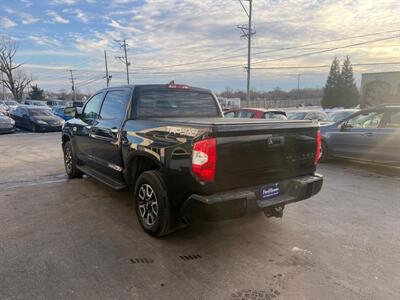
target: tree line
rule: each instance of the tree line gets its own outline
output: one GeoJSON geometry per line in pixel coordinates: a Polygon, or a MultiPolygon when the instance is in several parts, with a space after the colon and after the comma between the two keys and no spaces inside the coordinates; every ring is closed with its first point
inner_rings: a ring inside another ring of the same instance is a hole
{"type": "Polygon", "coordinates": [[[351,108],[357,106],[359,102],[360,95],[354,79],[353,68],[349,56],[347,56],[344,61],[342,67],[340,67],[340,61],[336,56],[332,63],[328,77],[323,92],[322,104],[323,108],[331,108],[338,107],[351,108]]]}

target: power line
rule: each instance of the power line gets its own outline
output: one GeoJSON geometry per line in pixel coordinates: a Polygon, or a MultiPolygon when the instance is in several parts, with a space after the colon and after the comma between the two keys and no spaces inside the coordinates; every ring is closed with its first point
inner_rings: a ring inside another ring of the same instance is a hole
{"type": "MultiPolygon", "coordinates": [[[[268,53],[274,53],[288,50],[292,50],[318,45],[335,42],[354,39],[371,36],[379,35],[389,33],[400,32],[400,30],[392,30],[388,31],[385,31],[372,33],[341,38],[310,43],[287,47],[284,47],[255,52],[252,55],[256,55],[268,53]]],[[[239,55],[235,55],[222,57],[217,56],[217,58],[212,57],[207,59],[202,60],[198,60],[190,62],[168,65],[164,65],[155,67],[145,66],[137,66],[136,69],[140,69],[144,70],[149,69],[153,69],[170,68],[197,64],[213,62],[218,61],[224,61],[229,59],[243,57],[240,53],[239,55]]],[[[243,50],[247,48],[240,48],[237,50],[243,50]]]]}
{"type": "Polygon", "coordinates": [[[93,83],[100,80],[103,80],[102,76],[101,78],[93,79],[84,83],[82,83],[76,86],[79,87],[80,87],[92,84],[93,83]]]}
{"type": "MultiPolygon", "coordinates": [[[[353,46],[366,44],[381,41],[393,39],[400,37],[400,36],[394,36],[386,38],[371,40],[367,41],[348,45],[337,47],[332,48],[319,51],[310,52],[292,56],[283,57],[275,59],[265,60],[252,63],[254,64],[258,64],[266,62],[279,61],[288,59],[299,58],[313,55],[317,54],[324,53],[336,50],[348,48],[353,46]]],[[[164,74],[187,73],[196,72],[213,71],[237,68],[242,67],[241,63],[236,65],[225,66],[219,67],[215,67],[198,69],[186,70],[169,71],[157,72],[152,72],[147,74],[164,74]]]]}
{"type": "Polygon", "coordinates": [[[366,41],[348,45],[335,47],[323,50],[305,53],[297,55],[290,56],[274,59],[258,61],[253,64],[259,64],[265,62],[278,61],[288,59],[299,58],[316,54],[319,54],[329,52],[336,50],[344,49],[352,47],[376,42],[388,40],[395,39],[400,37],[400,35],[396,35],[396,36],[366,41]]]}
{"type": "MultiPolygon", "coordinates": [[[[286,66],[266,67],[256,67],[252,69],[259,70],[271,70],[290,69],[314,69],[325,68],[329,68],[332,66],[330,65],[313,65],[309,66],[286,66]]],[[[400,65],[400,62],[376,62],[372,63],[360,63],[352,64],[352,66],[367,66],[386,65],[400,65]]]]}

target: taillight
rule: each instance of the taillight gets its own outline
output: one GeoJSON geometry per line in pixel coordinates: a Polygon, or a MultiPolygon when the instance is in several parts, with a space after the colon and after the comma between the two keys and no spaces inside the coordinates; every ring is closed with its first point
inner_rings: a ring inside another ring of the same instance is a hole
{"type": "Polygon", "coordinates": [[[210,138],[196,142],[193,147],[192,162],[192,171],[195,176],[201,181],[206,182],[213,181],[215,177],[216,163],[216,138],[210,138]]]}
{"type": "Polygon", "coordinates": [[[321,150],[321,135],[320,130],[318,130],[316,138],[316,149],[315,156],[314,165],[317,165],[320,158],[321,150]]]}
{"type": "Polygon", "coordinates": [[[190,88],[190,86],[182,84],[178,84],[172,83],[168,85],[168,88],[173,89],[180,89],[189,90],[190,88]]]}

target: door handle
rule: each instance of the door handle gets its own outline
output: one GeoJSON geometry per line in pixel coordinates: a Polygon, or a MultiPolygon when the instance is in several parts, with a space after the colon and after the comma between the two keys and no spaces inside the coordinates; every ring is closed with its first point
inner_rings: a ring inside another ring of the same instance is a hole
{"type": "Polygon", "coordinates": [[[372,136],[375,134],[371,132],[367,132],[365,133],[364,134],[364,135],[368,136],[372,136]]]}

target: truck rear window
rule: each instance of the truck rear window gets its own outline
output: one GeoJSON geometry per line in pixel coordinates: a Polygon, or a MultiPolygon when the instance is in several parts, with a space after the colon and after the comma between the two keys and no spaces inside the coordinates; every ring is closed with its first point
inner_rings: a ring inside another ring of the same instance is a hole
{"type": "Polygon", "coordinates": [[[190,91],[165,90],[161,90],[157,91],[141,91],[138,101],[138,113],[139,117],[219,117],[219,111],[216,102],[210,93],[190,91]]]}

